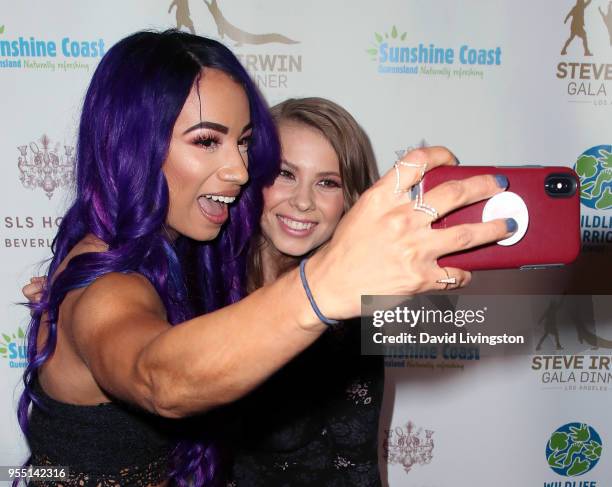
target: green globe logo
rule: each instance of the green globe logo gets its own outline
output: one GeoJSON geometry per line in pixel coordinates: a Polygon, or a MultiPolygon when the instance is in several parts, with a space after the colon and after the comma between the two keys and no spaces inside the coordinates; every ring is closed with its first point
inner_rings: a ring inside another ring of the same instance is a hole
{"type": "Polygon", "coordinates": [[[586,206],[593,209],[603,210],[612,208],[612,145],[601,145],[590,148],[581,154],[577,160],[574,168],[580,178],[581,192],[581,202],[586,206]]]}
{"type": "Polygon", "coordinates": [[[546,456],[548,464],[553,471],[562,476],[573,477],[582,475],[593,469],[600,459],[602,452],[602,440],[593,427],[583,423],[569,423],[557,429],[551,436],[546,447],[546,456]]]}

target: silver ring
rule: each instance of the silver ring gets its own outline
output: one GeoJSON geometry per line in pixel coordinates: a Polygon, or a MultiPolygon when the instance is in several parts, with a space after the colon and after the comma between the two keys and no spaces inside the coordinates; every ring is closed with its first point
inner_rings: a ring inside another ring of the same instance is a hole
{"type": "Polygon", "coordinates": [[[414,186],[419,185],[423,178],[427,168],[427,163],[411,163],[399,160],[394,163],[394,167],[396,175],[396,184],[394,194],[407,193],[413,191],[414,186]],[[402,188],[400,178],[400,166],[421,169],[418,181],[414,185],[407,188],[402,188]]]}
{"type": "Polygon", "coordinates": [[[451,277],[449,274],[448,270],[444,267],[442,269],[445,273],[447,277],[445,278],[440,279],[436,280],[437,285],[438,284],[445,284],[445,286],[444,290],[448,289],[449,284],[456,285],[457,283],[457,278],[455,277],[451,277]]]}
{"type": "Polygon", "coordinates": [[[434,208],[423,203],[418,203],[418,200],[415,204],[413,209],[416,211],[420,211],[426,213],[431,218],[431,222],[435,221],[439,218],[439,214],[437,210],[434,208]]]}

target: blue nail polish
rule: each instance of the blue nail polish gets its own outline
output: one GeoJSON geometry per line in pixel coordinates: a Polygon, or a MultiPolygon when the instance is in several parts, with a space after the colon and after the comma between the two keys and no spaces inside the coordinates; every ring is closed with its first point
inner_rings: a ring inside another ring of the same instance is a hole
{"type": "Polygon", "coordinates": [[[495,177],[497,184],[500,188],[505,189],[508,187],[508,180],[506,176],[498,174],[499,175],[495,175],[495,177]]]}
{"type": "Polygon", "coordinates": [[[507,218],[506,220],[506,224],[507,230],[509,233],[515,233],[518,228],[518,224],[515,219],[511,218],[507,218]]]}

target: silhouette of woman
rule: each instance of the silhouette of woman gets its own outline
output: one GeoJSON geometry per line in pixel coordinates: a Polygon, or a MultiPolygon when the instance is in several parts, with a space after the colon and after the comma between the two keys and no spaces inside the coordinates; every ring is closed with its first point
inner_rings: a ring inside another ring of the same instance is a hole
{"type": "Polygon", "coordinates": [[[608,9],[606,14],[600,7],[598,9],[605,24],[609,34],[610,42],[611,47],[612,45],[612,0],[608,5],[608,9]]]}

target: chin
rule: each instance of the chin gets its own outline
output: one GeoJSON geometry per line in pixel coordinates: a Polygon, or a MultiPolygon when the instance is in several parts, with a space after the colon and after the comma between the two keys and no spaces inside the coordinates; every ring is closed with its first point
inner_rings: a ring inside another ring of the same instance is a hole
{"type": "Polygon", "coordinates": [[[276,249],[283,254],[293,257],[299,257],[303,256],[307,254],[315,248],[316,248],[316,245],[305,244],[299,245],[275,245],[276,249]]]}
{"type": "Polygon", "coordinates": [[[200,242],[212,241],[218,236],[221,230],[221,227],[214,229],[209,229],[197,232],[192,231],[186,232],[180,232],[185,236],[193,240],[200,242]]]}

